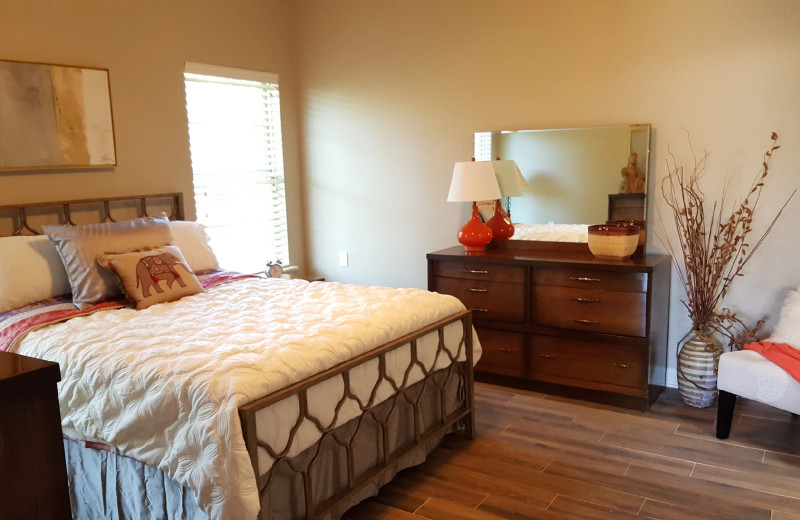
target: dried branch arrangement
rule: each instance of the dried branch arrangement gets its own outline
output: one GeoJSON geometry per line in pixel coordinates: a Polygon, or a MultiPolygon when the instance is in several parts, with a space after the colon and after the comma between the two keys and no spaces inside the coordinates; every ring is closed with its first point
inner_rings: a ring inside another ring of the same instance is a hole
{"type": "Polygon", "coordinates": [[[707,207],[700,182],[706,171],[708,152],[697,153],[689,142],[694,161],[690,167],[684,167],[671,152],[667,160],[668,174],[662,181],[661,188],[663,197],[671,210],[678,237],[678,249],[667,239],[663,240],[677,267],[678,275],[686,291],[687,299],[682,301],[692,321],[692,331],[707,334],[718,333],[728,340],[727,350],[739,348],[747,341],[753,341],[758,330],[763,324],[763,320],[749,327],[734,312],[720,306],[733,281],[744,274],[743,269],[775,225],[783,210],[797,191],[791,193],[765,230],[753,243],[750,239],[753,220],[768,173],[772,155],[779,147],[777,134],[772,132],[771,145],[765,153],[761,167],[744,199],[728,205],[727,185],[723,189],[721,199],[707,207]]]}

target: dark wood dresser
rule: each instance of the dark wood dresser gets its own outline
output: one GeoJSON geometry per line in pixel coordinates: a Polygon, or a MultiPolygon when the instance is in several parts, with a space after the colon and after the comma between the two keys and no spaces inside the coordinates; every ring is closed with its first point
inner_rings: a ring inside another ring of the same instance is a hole
{"type": "Polygon", "coordinates": [[[476,377],[481,380],[564,394],[645,410],[664,388],[666,380],[670,271],[670,257],[663,255],[646,255],[622,261],[597,260],[584,244],[532,243],[489,250],[479,255],[468,254],[459,246],[428,254],[428,289],[457,297],[471,310],[483,353],[476,367],[476,377]]]}
{"type": "Polygon", "coordinates": [[[72,518],[71,512],[60,415],[56,384],[61,378],[58,364],[38,359],[0,351],[0,484],[0,520],[20,519],[31,520],[43,519],[59,520],[72,518]]]}

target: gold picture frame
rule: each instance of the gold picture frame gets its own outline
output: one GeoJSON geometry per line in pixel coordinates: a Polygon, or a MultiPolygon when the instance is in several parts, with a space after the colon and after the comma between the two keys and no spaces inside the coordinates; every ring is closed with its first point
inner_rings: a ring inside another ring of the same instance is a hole
{"type": "Polygon", "coordinates": [[[0,171],[98,168],[117,166],[108,69],[91,68],[50,64],[0,60],[0,171]]]}

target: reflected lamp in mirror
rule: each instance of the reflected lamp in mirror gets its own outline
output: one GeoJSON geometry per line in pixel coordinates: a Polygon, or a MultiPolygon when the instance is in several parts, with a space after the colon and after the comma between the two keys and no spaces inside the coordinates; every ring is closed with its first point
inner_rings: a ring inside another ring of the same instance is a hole
{"type": "MultiPolygon", "coordinates": [[[[515,236],[510,240],[562,240],[562,230],[548,228],[552,222],[556,225],[583,226],[582,241],[586,241],[585,226],[613,219],[632,219],[647,220],[647,184],[653,184],[653,176],[648,172],[651,129],[649,123],[595,127],[536,129],[510,131],[502,130],[474,133],[474,153],[476,160],[489,160],[498,157],[515,161],[527,181],[523,196],[512,199],[511,218],[516,225],[515,236]],[[621,168],[631,162],[631,154],[636,154],[636,165],[641,171],[645,195],[619,195],[625,174],[621,174],[621,168]],[[613,197],[639,197],[637,214],[609,215],[609,206],[613,197]],[[527,226],[546,227],[540,232],[534,232],[527,226]]],[[[493,200],[487,205],[478,204],[486,220],[492,217],[494,205],[493,200]]]]}
{"type": "Polygon", "coordinates": [[[491,161],[472,161],[455,163],[447,200],[449,202],[472,202],[471,219],[458,231],[458,239],[468,253],[482,252],[491,241],[493,236],[490,228],[482,222],[476,201],[483,200],[492,200],[501,198],[501,192],[491,161]]]}
{"type": "MultiPolygon", "coordinates": [[[[523,196],[522,186],[527,184],[514,160],[502,160],[498,159],[491,162],[500,190],[501,198],[523,196]]],[[[501,199],[497,199],[495,203],[493,216],[486,223],[492,231],[494,240],[505,240],[511,238],[514,233],[514,226],[509,215],[503,207],[501,199]]]]}

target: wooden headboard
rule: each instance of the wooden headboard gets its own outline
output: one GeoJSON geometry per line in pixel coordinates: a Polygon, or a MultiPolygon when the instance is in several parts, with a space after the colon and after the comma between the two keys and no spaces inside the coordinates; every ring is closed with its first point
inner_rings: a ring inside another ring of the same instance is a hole
{"type": "Polygon", "coordinates": [[[61,224],[76,225],[80,224],[110,222],[148,216],[160,216],[163,211],[170,220],[184,220],[183,193],[164,193],[158,194],[46,202],[0,206],[0,236],[35,235],[42,234],[41,225],[52,224],[61,224]]]}

